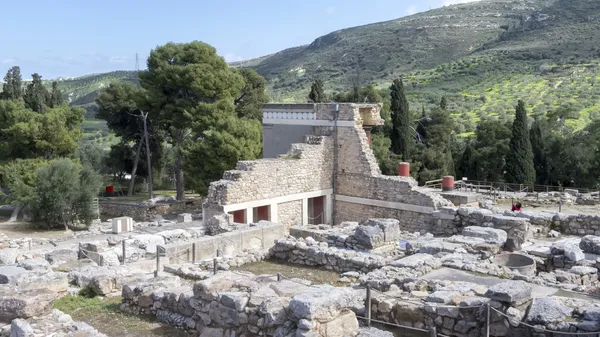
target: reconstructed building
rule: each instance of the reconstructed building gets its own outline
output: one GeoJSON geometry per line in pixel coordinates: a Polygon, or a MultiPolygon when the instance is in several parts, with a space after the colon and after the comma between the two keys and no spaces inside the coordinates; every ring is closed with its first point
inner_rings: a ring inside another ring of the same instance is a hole
{"type": "Polygon", "coordinates": [[[435,226],[435,219],[431,216],[439,207],[449,205],[448,201],[437,195],[421,190],[413,178],[382,175],[370,146],[370,128],[384,123],[380,116],[381,104],[266,104],[263,108],[263,159],[251,161],[240,161],[234,170],[227,171],[221,180],[211,183],[207,200],[203,206],[204,220],[218,214],[228,212],[236,223],[249,223],[265,220],[282,223],[288,227],[312,224],[338,224],[343,221],[360,221],[372,218],[398,218],[406,229],[421,230],[435,226]]]}

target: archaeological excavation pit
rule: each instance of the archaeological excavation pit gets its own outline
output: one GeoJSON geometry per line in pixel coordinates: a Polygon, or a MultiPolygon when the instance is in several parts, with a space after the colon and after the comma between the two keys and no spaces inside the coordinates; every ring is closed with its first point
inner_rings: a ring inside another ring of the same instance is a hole
{"type": "Polygon", "coordinates": [[[501,254],[494,257],[493,262],[498,265],[508,268],[513,271],[517,271],[523,275],[535,275],[536,270],[536,266],[535,261],[531,258],[527,256],[521,254],[509,253],[504,253],[506,254],[501,254]]]}

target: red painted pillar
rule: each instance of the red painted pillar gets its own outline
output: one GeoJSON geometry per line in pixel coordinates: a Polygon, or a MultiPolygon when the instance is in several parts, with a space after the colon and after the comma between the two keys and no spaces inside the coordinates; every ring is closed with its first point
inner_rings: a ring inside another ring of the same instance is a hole
{"type": "Polygon", "coordinates": [[[404,177],[409,177],[410,175],[410,164],[406,162],[402,162],[398,164],[398,175],[404,177]]]}
{"type": "Polygon", "coordinates": [[[365,132],[367,137],[368,143],[369,145],[371,142],[371,129],[373,128],[367,127],[363,127],[363,129],[365,132]]]}
{"type": "Polygon", "coordinates": [[[450,191],[454,190],[454,177],[452,176],[444,176],[442,180],[442,191],[450,191]]]}

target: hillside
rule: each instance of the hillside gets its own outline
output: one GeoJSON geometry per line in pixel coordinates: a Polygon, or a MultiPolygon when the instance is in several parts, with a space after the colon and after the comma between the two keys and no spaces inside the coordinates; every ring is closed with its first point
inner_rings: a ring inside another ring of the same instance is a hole
{"type": "MultiPolygon", "coordinates": [[[[252,67],[267,79],[270,94],[274,101],[305,101],[310,84],[315,77],[321,77],[330,92],[347,90],[354,84],[376,83],[380,88],[386,87],[396,77],[403,76],[407,82],[411,105],[416,112],[422,105],[434,105],[443,94],[449,97],[450,107],[463,122],[462,133],[472,132],[478,120],[492,116],[510,118],[517,99],[525,99],[531,111],[539,114],[550,113],[569,118],[567,123],[576,128],[582,127],[589,119],[600,117],[600,87],[595,85],[600,76],[600,35],[596,34],[600,27],[600,0],[483,0],[482,1],[445,7],[394,20],[340,30],[318,38],[308,45],[290,48],[274,54],[251,60],[233,63],[233,67],[252,67]]],[[[112,79],[135,81],[135,72],[114,72],[61,81],[61,86],[73,104],[83,105],[92,103],[97,91],[112,79]]]]}

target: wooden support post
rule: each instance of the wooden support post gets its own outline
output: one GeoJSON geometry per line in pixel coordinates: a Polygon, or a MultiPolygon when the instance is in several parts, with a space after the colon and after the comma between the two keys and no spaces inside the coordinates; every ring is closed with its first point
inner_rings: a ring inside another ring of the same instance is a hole
{"type": "Polygon", "coordinates": [[[366,310],[367,326],[370,327],[371,325],[371,317],[372,307],[371,290],[370,285],[367,284],[366,289],[366,310]]]}
{"type": "Polygon", "coordinates": [[[486,327],[486,337],[490,337],[490,333],[491,315],[491,307],[489,301],[487,304],[486,327]]]}
{"type": "Polygon", "coordinates": [[[192,259],[191,257],[192,263],[194,263],[196,262],[196,243],[194,243],[196,242],[192,243],[192,259]]]}
{"type": "Polygon", "coordinates": [[[281,274],[279,273],[277,273],[277,281],[280,282],[281,280],[281,274]]]}
{"type": "Polygon", "coordinates": [[[126,244],[125,239],[122,239],[122,257],[123,255],[122,265],[125,265],[126,263],[126,244]]]}
{"type": "Polygon", "coordinates": [[[213,261],[213,272],[216,276],[217,272],[217,258],[214,258],[213,261]]]}
{"type": "Polygon", "coordinates": [[[160,264],[161,246],[157,246],[156,251],[156,268],[154,276],[157,277],[159,276],[160,264]]]}

